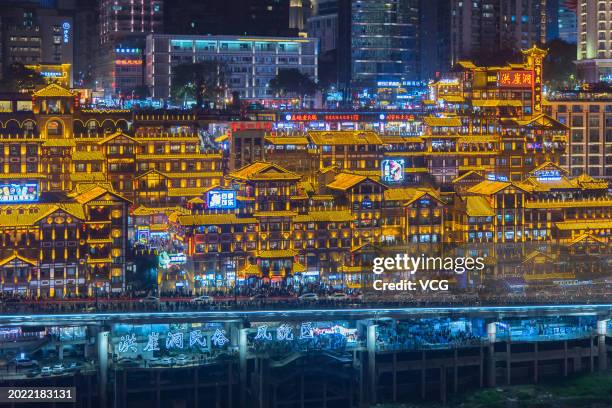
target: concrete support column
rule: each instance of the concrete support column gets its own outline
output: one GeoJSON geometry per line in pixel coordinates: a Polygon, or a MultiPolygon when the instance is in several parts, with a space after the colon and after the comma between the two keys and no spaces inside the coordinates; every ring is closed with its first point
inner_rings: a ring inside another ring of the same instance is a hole
{"type": "Polygon", "coordinates": [[[98,352],[98,359],[99,373],[98,380],[99,408],[105,408],[108,406],[107,401],[107,392],[108,370],[108,348],[110,332],[106,331],[98,332],[97,338],[98,352]]]}
{"type": "Polygon", "coordinates": [[[64,349],[60,339],[60,343],[57,347],[57,351],[58,359],[61,361],[63,361],[64,357],[64,349]]]}
{"type": "Polygon", "coordinates": [[[487,324],[487,335],[488,339],[487,352],[487,386],[492,387],[496,387],[496,371],[495,350],[494,345],[496,341],[496,326],[495,321],[491,323],[487,324]]]}
{"type": "Polygon", "coordinates": [[[368,363],[369,391],[370,401],[371,405],[375,405],[377,400],[376,389],[377,385],[376,370],[376,331],[377,325],[371,324],[367,328],[367,341],[368,363]]]}
{"type": "Polygon", "coordinates": [[[538,362],[539,358],[539,349],[538,344],[536,341],[534,344],[534,383],[537,384],[538,382],[539,375],[538,370],[539,366],[538,362]]]}
{"type": "Polygon", "coordinates": [[[601,320],[597,322],[597,330],[598,352],[598,370],[603,371],[607,370],[607,351],[606,340],[607,328],[608,320],[601,320]]]}
{"type": "Polygon", "coordinates": [[[511,385],[512,377],[512,362],[511,349],[511,345],[510,341],[506,343],[506,381],[507,385],[511,385]]]}
{"type": "Polygon", "coordinates": [[[238,348],[239,352],[239,368],[240,372],[239,377],[240,385],[239,383],[240,395],[240,408],[246,408],[246,403],[247,371],[247,339],[248,329],[240,329],[239,334],[238,348]]]}
{"type": "Polygon", "coordinates": [[[566,377],[568,376],[568,353],[567,340],[565,340],[564,343],[564,352],[563,371],[563,376],[566,377]]]}
{"type": "Polygon", "coordinates": [[[447,370],[445,365],[440,366],[440,399],[444,404],[446,403],[447,395],[447,370]]]}
{"type": "Polygon", "coordinates": [[[426,398],[426,392],[427,388],[426,381],[426,373],[427,369],[426,362],[426,352],[422,350],[421,367],[421,398],[424,399],[426,398]]]}

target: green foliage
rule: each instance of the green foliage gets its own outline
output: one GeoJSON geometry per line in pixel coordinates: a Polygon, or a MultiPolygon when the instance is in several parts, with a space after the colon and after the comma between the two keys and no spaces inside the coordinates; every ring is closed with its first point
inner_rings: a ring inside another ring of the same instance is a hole
{"type": "Polygon", "coordinates": [[[201,107],[205,101],[209,101],[218,104],[223,96],[227,87],[226,81],[227,73],[226,66],[216,61],[204,61],[194,64],[184,64],[173,67],[172,76],[171,96],[174,101],[180,103],[188,99],[195,99],[198,107],[201,107]]]}
{"type": "Polygon", "coordinates": [[[28,68],[21,64],[16,63],[7,67],[4,71],[2,81],[0,81],[0,91],[5,92],[19,92],[28,91],[30,92],[45,85],[46,83],[44,79],[40,74],[33,70],[28,68]]]}
{"type": "Polygon", "coordinates": [[[553,90],[568,89],[573,87],[575,83],[576,69],[574,62],[576,58],[576,45],[565,42],[559,39],[556,39],[549,42],[544,48],[548,49],[548,53],[543,64],[543,81],[553,90]]]}
{"type": "Polygon", "coordinates": [[[298,70],[294,68],[289,69],[281,69],[276,77],[269,82],[269,86],[275,94],[282,97],[289,96],[294,96],[301,97],[307,95],[312,95],[316,92],[317,86],[309,77],[298,70]]]}

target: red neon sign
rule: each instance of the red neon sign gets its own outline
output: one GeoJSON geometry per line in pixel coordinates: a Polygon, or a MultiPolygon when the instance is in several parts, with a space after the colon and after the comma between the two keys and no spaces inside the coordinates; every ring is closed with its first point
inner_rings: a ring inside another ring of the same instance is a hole
{"type": "Polygon", "coordinates": [[[498,74],[498,86],[502,87],[521,88],[529,88],[533,86],[534,80],[534,75],[532,71],[518,71],[515,70],[511,71],[500,71],[498,74]]]}

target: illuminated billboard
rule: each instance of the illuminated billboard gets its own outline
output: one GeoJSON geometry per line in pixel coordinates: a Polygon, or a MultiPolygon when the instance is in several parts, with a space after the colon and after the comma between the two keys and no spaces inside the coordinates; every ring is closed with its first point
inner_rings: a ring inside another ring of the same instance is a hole
{"type": "Polygon", "coordinates": [[[10,184],[0,184],[0,203],[34,202],[38,201],[38,184],[34,183],[28,183],[20,184],[12,183],[10,184]]]}
{"type": "Polygon", "coordinates": [[[212,190],[207,193],[207,207],[210,209],[232,209],[236,208],[236,192],[233,190],[212,190]]]}
{"type": "Polygon", "coordinates": [[[383,182],[396,183],[404,181],[404,173],[405,163],[404,159],[382,159],[381,179],[383,182]]]}
{"type": "Polygon", "coordinates": [[[510,70],[508,71],[500,71],[498,74],[498,86],[502,87],[517,88],[532,88],[534,81],[533,71],[517,70],[510,70]]]}

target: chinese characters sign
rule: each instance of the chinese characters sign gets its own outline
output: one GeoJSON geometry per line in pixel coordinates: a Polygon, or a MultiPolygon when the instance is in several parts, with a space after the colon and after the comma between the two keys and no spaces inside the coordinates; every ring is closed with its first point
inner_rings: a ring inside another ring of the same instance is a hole
{"type": "Polygon", "coordinates": [[[405,164],[404,159],[386,159],[382,161],[382,170],[381,179],[383,182],[396,183],[404,181],[404,172],[405,164]]]}
{"type": "Polygon", "coordinates": [[[207,205],[209,209],[232,209],[236,208],[236,194],[234,190],[212,190],[207,193],[207,205]]]}
{"type": "Polygon", "coordinates": [[[172,328],[166,331],[157,329],[149,331],[143,332],[134,326],[133,331],[127,332],[119,337],[115,348],[116,354],[122,354],[144,352],[151,352],[163,350],[186,350],[190,349],[194,350],[207,351],[213,348],[222,348],[230,341],[226,332],[223,328],[218,327],[212,331],[205,331],[200,329],[192,328],[187,330],[183,329],[172,328]]]}
{"type": "Polygon", "coordinates": [[[38,201],[38,185],[34,183],[26,183],[24,184],[0,184],[0,203],[33,202],[38,201]]]}
{"type": "Polygon", "coordinates": [[[511,70],[509,71],[500,71],[498,74],[498,86],[502,87],[517,88],[531,88],[534,83],[534,73],[530,71],[518,70],[511,70]]]}

